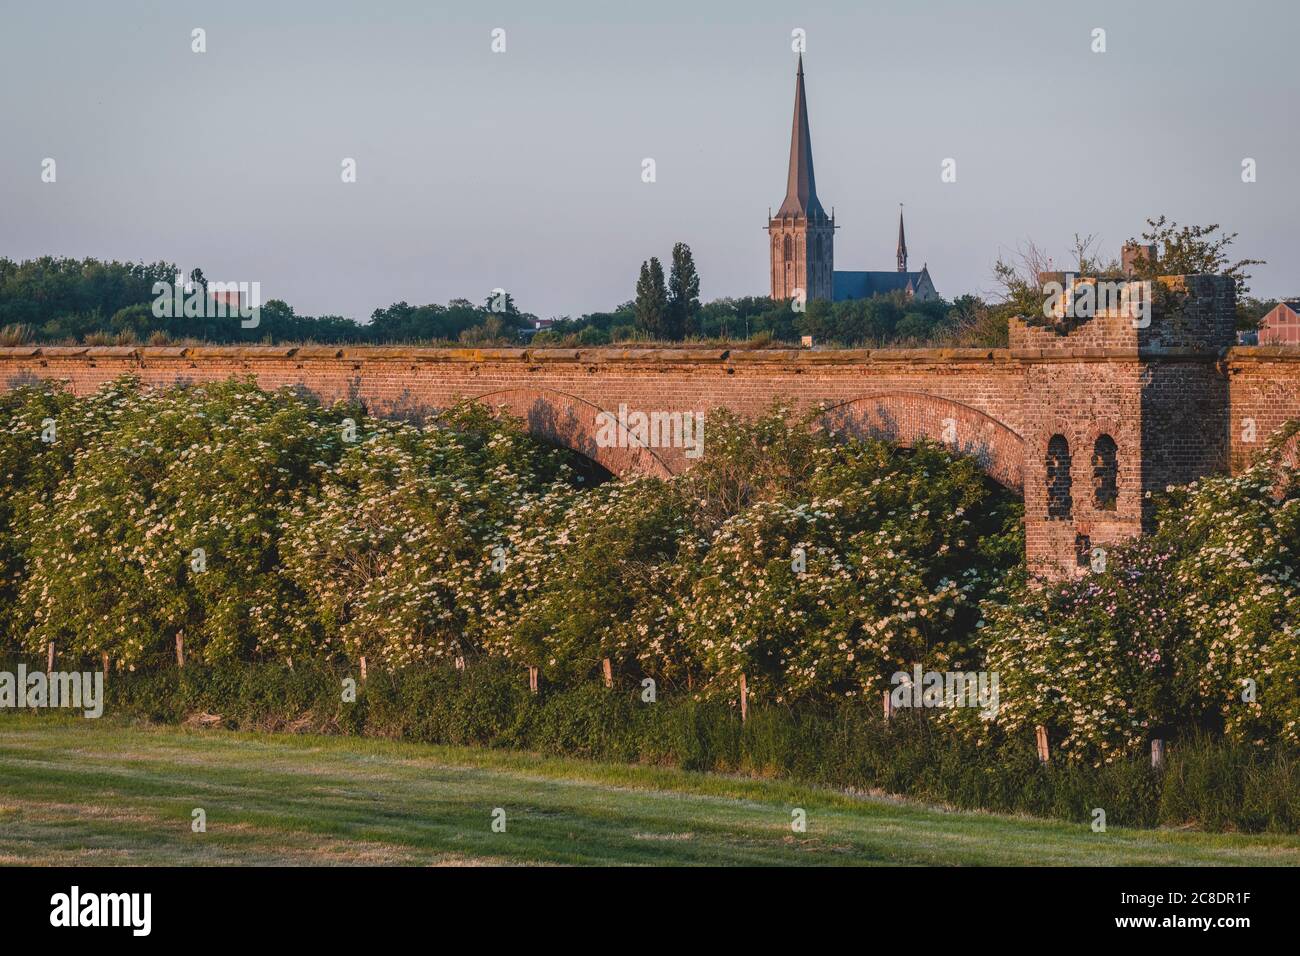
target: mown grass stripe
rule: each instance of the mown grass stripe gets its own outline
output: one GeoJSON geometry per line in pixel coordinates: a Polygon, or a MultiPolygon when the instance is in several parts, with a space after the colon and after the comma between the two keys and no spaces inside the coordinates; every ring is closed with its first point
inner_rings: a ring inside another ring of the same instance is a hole
{"type": "Polygon", "coordinates": [[[773,781],[490,751],[350,738],[276,736],[78,720],[53,716],[0,715],[0,861],[31,863],[185,864],[496,863],[700,865],[844,865],[1063,864],[1079,865],[1300,864],[1300,837],[1113,829],[1098,835],[1087,826],[941,808],[773,781]],[[208,811],[208,833],[192,834],[189,814],[195,806],[208,811]],[[790,831],[790,810],[798,805],[808,811],[808,833],[790,831]],[[507,833],[492,833],[489,824],[494,806],[507,809],[507,833]]]}

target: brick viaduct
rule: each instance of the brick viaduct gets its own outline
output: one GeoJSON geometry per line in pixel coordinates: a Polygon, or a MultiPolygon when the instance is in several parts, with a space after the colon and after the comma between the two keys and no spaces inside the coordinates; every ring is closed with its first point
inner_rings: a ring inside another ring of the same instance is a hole
{"type": "Polygon", "coordinates": [[[1027,558],[1034,571],[1051,576],[1079,573],[1089,549],[1140,534],[1148,521],[1146,492],[1215,472],[1241,471],[1283,422],[1300,416],[1300,347],[1233,347],[1231,284],[1214,276],[1162,278],[1188,292],[1187,305],[1177,317],[1156,317],[1148,328],[1135,328],[1132,319],[1106,313],[1067,330],[1013,321],[1008,349],[839,350],[609,349],[462,349],[324,346],[0,347],[0,388],[40,379],[58,379],[80,394],[126,372],[157,386],[251,376],[262,387],[298,386],[326,401],[342,398],[362,401],[372,414],[420,418],[465,397],[499,406],[522,418],[537,436],[580,452],[612,472],[669,475],[691,465],[682,448],[602,447],[597,441],[597,413],[630,411],[705,412],[721,406],[751,416],[781,398],[794,413],[823,408],[823,424],[838,432],[884,436],[908,445],[924,435],[975,456],[991,477],[1026,497],[1027,558]]]}

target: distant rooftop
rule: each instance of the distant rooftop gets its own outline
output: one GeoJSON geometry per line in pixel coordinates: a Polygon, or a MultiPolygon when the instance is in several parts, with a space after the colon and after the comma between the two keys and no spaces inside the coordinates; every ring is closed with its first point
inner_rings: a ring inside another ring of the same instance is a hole
{"type": "Polygon", "coordinates": [[[837,271],[833,273],[832,297],[834,301],[863,298],[899,291],[915,290],[919,284],[922,272],[874,271],[837,271]]]}

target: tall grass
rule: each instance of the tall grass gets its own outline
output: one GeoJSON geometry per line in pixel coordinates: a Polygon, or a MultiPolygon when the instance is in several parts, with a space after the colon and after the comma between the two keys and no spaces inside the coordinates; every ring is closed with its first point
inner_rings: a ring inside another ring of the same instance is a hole
{"type": "Polygon", "coordinates": [[[109,676],[106,715],[173,723],[198,720],[234,728],[348,734],[445,744],[518,749],[547,754],[795,780],[849,790],[900,795],[962,809],[1018,813],[1088,823],[1103,809],[1108,826],[1190,826],[1211,831],[1300,832],[1300,758],[1290,752],[1258,750],[1202,735],[1171,742],[1163,771],[1136,757],[1101,767],[1039,763],[1031,740],[1007,740],[990,749],[953,734],[918,712],[902,712],[886,723],[876,708],[857,701],[816,708],[756,706],[743,724],[734,708],[675,695],[644,704],[639,687],[608,690],[598,682],[531,695],[524,671],[496,662],[484,662],[460,671],[450,668],[371,673],[352,703],[344,700],[345,679],[359,677],[318,664],[292,669],[266,665],[225,666],[218,670],[196,667],[109,676]]]}

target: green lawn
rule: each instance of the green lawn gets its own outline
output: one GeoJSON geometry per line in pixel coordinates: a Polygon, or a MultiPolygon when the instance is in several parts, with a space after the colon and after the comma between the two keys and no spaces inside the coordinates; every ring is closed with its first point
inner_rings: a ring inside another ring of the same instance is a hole
{"type": "Polygon", "coordinates": [[[580,864],[1036,864],[1129,865],[1186,864],[1300,864],[1300,837],[1226,835],[1117,829],[1097,835],[1089,827],[986,814],[950,812],[890,799],[858,797],[776,781],[740,779],[657,768],[590,763],[520,754],[335,737],[261,735],[165,727],[136,727],[62,716],[0,715],[0,864],[413,864],[540,863],[580,864]],[[791,832],[791,811],[798,806],[807,812],[807,832],[791,832]],[[192,809],[206,810],[207,833],[191,832],[192,809]],[[492,832],[492,812],[500,806],[506,813],[506,832],[492,832]]]}

